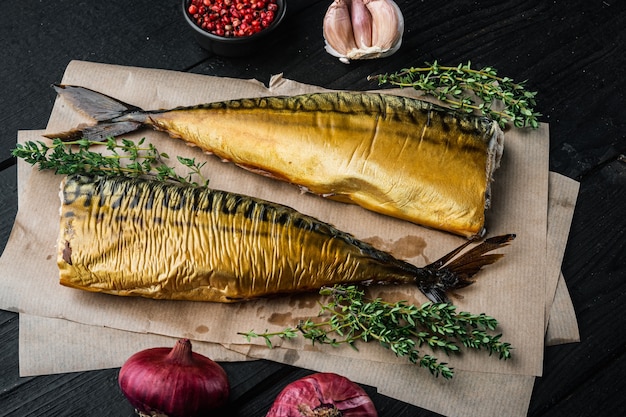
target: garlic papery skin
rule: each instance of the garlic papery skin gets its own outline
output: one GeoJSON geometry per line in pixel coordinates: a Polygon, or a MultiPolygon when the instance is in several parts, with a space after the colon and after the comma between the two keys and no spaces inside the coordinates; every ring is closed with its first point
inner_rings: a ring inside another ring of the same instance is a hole
{"type": "Polygon", "coordinates": [[[404,29],[404,18],[398,5],[392,0],[334,0],[326,12],[323,23],[323,31],[325,43],[325,49],[329,54],[338,57],[342,63],[348,63],[352,60],[382,58],[395,53],[401,46],[404,29]]]}
{"type": "Polygon", "coordinates": [[[356,44],[359,49],[366,49],[372,47],[372,30],[373,20],[370,12],[365,5],[364,0],[352,0],[351,3],[350,14],[352,30],[356,44]]]}
{"type": "Polygon", "coordinates": [[[368,0],[366,6],[373,17],[372,34],[372,45],[377,45],[383,49],[390,50],[396,46],[399,48],[404,28],[404,20],[398,5],[393,0],[368,0]]]}
{"type": "Polygon", "coordinates": [[[344,56],[349,51],[357,48],[353,33],[349,5],[352,0],[335,0],[329,7],[325,15],[323,23],[323,35],[326,42],[326,49],[331,55],[338,56],[344,56]],[[331,46],[327,39],[332,39],[332,46],[331,46]],[[329,48],[335,52],[330,52],[329,48]]]}

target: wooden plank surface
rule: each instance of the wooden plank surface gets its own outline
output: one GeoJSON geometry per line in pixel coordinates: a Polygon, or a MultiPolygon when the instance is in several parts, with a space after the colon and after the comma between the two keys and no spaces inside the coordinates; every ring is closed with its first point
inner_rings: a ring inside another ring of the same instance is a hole
{"type": "MultiPolygon", "coordinates": [[[[575,344],[551,347],[546,350],[544,376],[536,382],[528,416],[621,416],[626,407],[623,394],[626,390],[626,318],[621,310],[626,303],[626,133],[626,29],[626,3],[617,1],[474,1],[398,1],[407,19],[403,50],[388,59],[343,65],[322,51],[321,18],[330,1],[289,0],[289,14],[279,40],[253,56],[238,59],[211,56],[196,45],[182,23],[179,1],[91,2],[21,0],[0,5],[0,37],[3,47],[0,90],[0,249],[6,244],[17,208],[15,161],[9,156],[19,129],[44,129],[55,97],[50,84],[59,81],[68,62],[74,59],[116,64],[169,69],[211,75],[268,80],[272,74],[283,73],[286,78],[331,88],[373,88],[366,75],[389,71],[434,60],[453,65],[471,60],[476,66],[490,65],[516,80],[529,79],[528,88],[539,91],[538,110],[544,114],[541,120],[551,124],[550,169],[582,183],[562,269],[578,316],[582,341],[575,344]]],[[[93,414],[94,410],[106,410],[105,415],[130,416],[133,412],[116,387],[117,369],[26,378],[18,377],[18,314],[0,310],[0,416],[67,416],[93,414]]],[[[301,369],[265,361],[224,364],[233,385],[231,415],[262,417],[281,387],[309,372],[301,369]]],[[[381,416],[436,416],[431,412],[390,399],[366,387],[375,400],[381,416]]]]}

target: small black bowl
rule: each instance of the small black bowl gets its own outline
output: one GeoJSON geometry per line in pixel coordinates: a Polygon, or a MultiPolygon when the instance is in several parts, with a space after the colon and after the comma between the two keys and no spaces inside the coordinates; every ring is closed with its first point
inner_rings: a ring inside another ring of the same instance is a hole
{"type": "Polygon", "coordinates": [[[191,0],[182,0],[182,9],[185,20],[188,25],[193,32],[196,40],[203,48],[218,55],[230,57],[237,57],[249,55],[259,51],[275,31],[284,19],[286,10],[286,0],[277,0],[278,8],[274,19],[270,25],[257,33],[249,36],[241,37],[226,37],[213,34],[197,26],[189,14],[187,10],[191,0]]]}

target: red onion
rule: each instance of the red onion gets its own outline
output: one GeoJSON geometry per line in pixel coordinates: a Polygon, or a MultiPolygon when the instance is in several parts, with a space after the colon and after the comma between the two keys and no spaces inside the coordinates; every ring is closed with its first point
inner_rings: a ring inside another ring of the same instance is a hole
{"type": "Polygon", "coordinates": [[[287,385],[276,398],[266,417],[377,417],[378,415],[372,400],[360,386],[344,377],[333,373],[317,373],[302,378],[287,385]]]}
{"type": "Polygon", "coordinates": [[[205,414],[209,411],[217,409],[227,402],[230,389],[226,373],[222,367],[210,359],[192,351],[189,339],[180,339],[173,348],[154,348],[141,351],[131,356],[121,368],[118,380],[122,392],[140,415],[156,415],[168,417],[191,417],[205,414]]]}

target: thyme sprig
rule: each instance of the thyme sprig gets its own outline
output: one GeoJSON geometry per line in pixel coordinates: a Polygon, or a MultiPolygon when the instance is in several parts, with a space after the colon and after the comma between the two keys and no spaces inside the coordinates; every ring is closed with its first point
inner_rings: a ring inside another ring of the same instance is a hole
{"type": "Polygon", "coordinates": [[[51,143],[40,141],[30,141],[16,145],[12,152],[13,156],[23,159],[31,165],[37,165],[40,170],[52,170],[57,174],[67,175],[78,174],[105,175],[103,176],[122,175],[132,177],[151,177],[161,181],[171,181],[198,186],[198,182],[192,180],[196,177],[200,179],[200,184],[207,185],[209,181],[201,174],[201,169],[207,162],[196,162],[194,158],[177,157],[178,162],[189,170],[188,174],[183,176],[177,174],[174,168],[168,165],[166,161],[170,157],[165,153],[160,151],[151,143],[145,144],[145,137],[137,142],[126,139],[107,138],[104,142],[85,139],[73,141],[63,141],[55,138],[51,143]],[[104,154],[90,149],[97,146],[104,147],[110,154],[104,154]]]}
{"type": "Polygon", "coordinates": [[[488,66],[480,69],[471,68],[471,62],[454,67],[450,66],[442,66],[435,60],[432,64],[426,62],[424,67],[411,67],[392,73],[369,76],[367,80],[377,80],[379,85],[388,84],[400,87],[412,87],[438,99],[452,108],[469,113],[476,111],[498,122],[500,126],[504,127],[511,122],[515,127],[539,127],[538,117],[542,114],[534,110],[537,92],[527,91],[525,87],[527,81],[515,83],[511,78],[498,76],[496,69],[488,66]],[[497,103],[503,104],[502,110],[493,104],[497,103]]]}
{"type": "Polygon", "coordinates": [[[418,306],[401,301],[397,302],[388,302],[379,298],[367,299],[363,290],[353,285],[338,285],[322,288],[319,294],[332,297],[327,304],[322,304],[318,318],[301,321],[296,327],[288,327],[281,331],[260,333],[253,331],[241,334],[250,342],[253,338],[263,337],[268,348],[273,348],[273,338],[294,339],[301,335],[313,344],[317,343],[335,346],[346,344],[357,350],[356,341],[368,342],[373,341],[390,350],[397,356],[406,357],[412,363],[428,369],[435,376],[442,376],[447,379],[452,378],[454,373],[447,363],[441,362],[433,355],[420,353],[420,347],[427,345],[434,351],[442,351],[447,354],[460,353],[462,347],[478,350],[486,350],[490,356],[494,354],[505,360],[511,357],[511,344],[501,341],[501,334],[491,334],[499,326],[495,319],[484,314],[473,314],[466,312],[457,312],[455,306],[447,303],[428,303],[418,306]]]}

